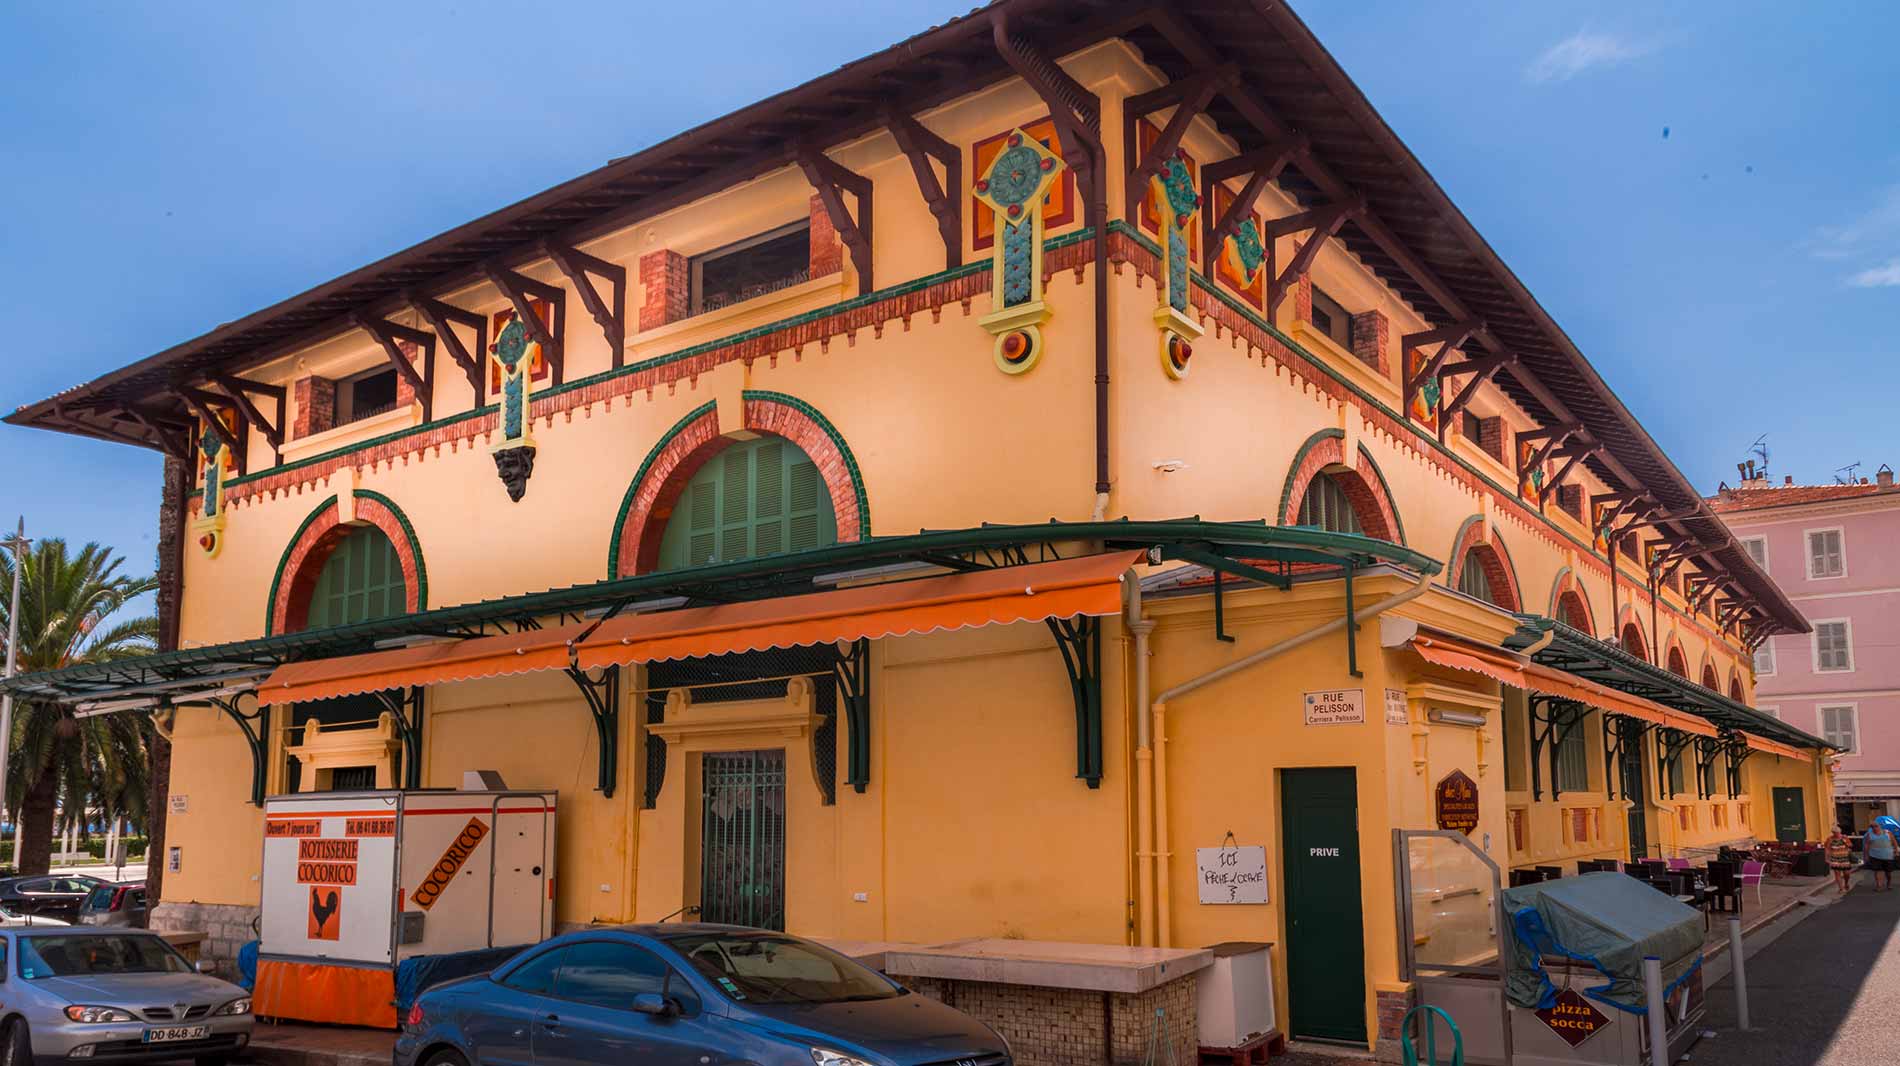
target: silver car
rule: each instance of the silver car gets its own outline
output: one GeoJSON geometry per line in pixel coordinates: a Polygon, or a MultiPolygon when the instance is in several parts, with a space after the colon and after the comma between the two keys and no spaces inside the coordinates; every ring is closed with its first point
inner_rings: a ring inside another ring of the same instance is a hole
{"type": "Polygon", "coordinates": [[[156,933],[109,928],[0,927],[0,1066],[31,1066],[96,1059],[135,1062],[190,1058],[205,1066],[222,1063],[249,1044],[253,1026],[249,994],[237,986],[199,972],[156,933]]]}

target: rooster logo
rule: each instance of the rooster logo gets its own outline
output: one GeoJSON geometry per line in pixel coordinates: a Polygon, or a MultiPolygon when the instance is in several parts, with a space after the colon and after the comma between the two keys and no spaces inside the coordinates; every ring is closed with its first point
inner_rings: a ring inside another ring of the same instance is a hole
{"type": "Polygon", "coordinates": [[[340,921],[333,922],[339,907],[339,893],[335,887],[311,886],[310,892],[308,938],[314,940],[336,941],[339,937],[340,921]]]}

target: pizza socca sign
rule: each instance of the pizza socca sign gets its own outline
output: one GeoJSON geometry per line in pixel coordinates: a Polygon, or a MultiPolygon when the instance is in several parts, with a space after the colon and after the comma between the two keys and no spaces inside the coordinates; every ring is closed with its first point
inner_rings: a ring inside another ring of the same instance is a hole
{"type": "Polygon", "coordinates": [[[1435,789],[1435,803],[1436,823],[1439,829],[1456,830],[1468,835],[1479,825],[1480,804],[1478,787],[1475,782],[1462,771],[1454,770],[1438,782],[1435,789]]]}
{"type": "Polygon", "coordinates": [[[1610,1018],[1573,989],[1566,988],[1559,992],[1551,1006],[1534,1012],[1536,1016],[1571,1047],[1575,1048],[1610,1024],[1610,1018]]]}

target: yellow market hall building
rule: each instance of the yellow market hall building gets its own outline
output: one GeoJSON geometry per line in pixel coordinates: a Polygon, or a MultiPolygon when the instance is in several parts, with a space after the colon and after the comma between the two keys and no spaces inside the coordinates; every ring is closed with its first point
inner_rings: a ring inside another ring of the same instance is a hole
{"type": "Polygon", "coordinates": [[[1826,743],[1751,707],[1753,647],[1808,625],[1285,4],[1189,0],[1162,8],[1004,0],[12,414],[9,421],[163,452],[162,649],[152,657],[17,677],[15,697],[91,713],[152,714],[170,761],[155,927],[208,931],[207,955],[230,957],[258,915],[267,796],[460,787],[470,770],[559,798],[551,894],[555,929],[693,915],[851,943],[934,945],[973,938],[1163,949],[1271,942],[1277,1026],[1288,1034],[1375,1046],[1387,1058],[1411,988],[1401,979],[1397,831],[1457,827],[1502,870],[1712,853],[1723,844],[1818,838],[1832,792],[1826,743]],[[1211,897],[1206,854],[1256,849],[1265,876],[1211,897]]]}

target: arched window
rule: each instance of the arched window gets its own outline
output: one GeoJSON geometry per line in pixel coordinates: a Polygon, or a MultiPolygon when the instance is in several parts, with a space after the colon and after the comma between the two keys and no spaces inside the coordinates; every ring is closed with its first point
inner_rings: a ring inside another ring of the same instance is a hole
{"type": "Polygon", "coordinates": [[[1592,627],[1587,606],[1581,594],[1573,589],[1563,593],[1558,599],[1558,621],[1586,633],[1590,632],[1592,627]]]}
{"type": "Polygon", "coordinates": [[[1458,584],[1459,591],[1483,601],[1495,603],[1492,587],[1484,566],[1480,565],[1476,559],[1468,558],[1460,572],[1458,584]]]}
{"type": "Polygon", "coordinates": [[[1633,620],[1625,623],[1619,635],[1619,643],[1624,651],[1646,661],[1648,660],[1646,645],[1641,629],[1633,620]]]}
{"type": "Polygon", "coordinates": [[[1492,604],[1504,610],[1514,612],[1520,609],[1514,580],[1509,567],[1508,559],[1499,545],[1494,543],[1474,543],[1465,550],[1456,575],[1456,586],[1460,592],[1492,604]]]}
{"type": "Polygon", "coordinates": [[[1671,672],[1686,679],[1688,676],[1686,660],[1680,646],[1673,646],[1668,650],[1667,661],[1667,669],[1671,672]]]}
{"type": "Polygon", "coordinates": [[[684,487],[662,534],[658,569],[672,569],[765,556],[835,544],[839,536],[832,502],[814,462],[797,445],[776,436],[732,443],[706,461],[684,487]]]}
{"type": "Polygon", "coordinates": [[[1730,699],[1740,703],[1746,703],[1745,692],[1739,675],[1732,671],[1728,687],[1728,695],[1730,699]]]}
{"type": "Polygon", "coordinates": [[[1301,501],[1297,518],[1297,525],[1315,527],[1331,532],[1362,534],[1364,529],[1351,499],[1337,476],[1329,472],[1322,472],[1312,478],[1301,501]]]}
{"type": "Polygon", "coordinates": [[[1702,672],[1701,685],[1713,691],[1719,692],[1721,688],[1719,678],[1712,664],[1705,664],[1702,672]]]}
{"type": "Polygon", "coordinates": [[[395,546],[382,530],[371,524],[353,528],[332,547],[311,591],[302,628],[319,629],[399,615],[406,612],[407,593],[402,565],[395,546]]]}

